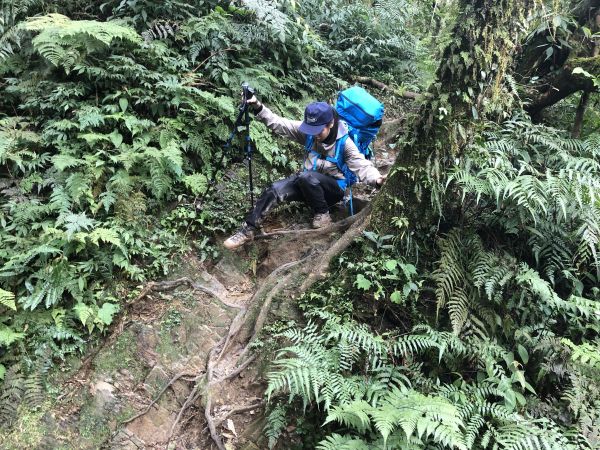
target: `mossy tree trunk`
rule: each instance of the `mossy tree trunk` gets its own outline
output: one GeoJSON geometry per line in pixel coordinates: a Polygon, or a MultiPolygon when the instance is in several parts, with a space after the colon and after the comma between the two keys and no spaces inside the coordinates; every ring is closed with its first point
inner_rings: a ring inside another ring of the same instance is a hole
{"type": "Polygon", "coordinates": [[[385,185],[375,201],[372,216],[372,226],[380,232],[392,232],[409,236],[415,233],[429,235],[429,231],[436,228],[441,216],[451,221],[451,211],[447,211],[442,200],[446,170],[462,153],[474,134],[473,130],[482,123],[483,119],[502,118],[505,111],[510,109],[513,96],[506,80],[507,70],[512,64],[518,35],[525,16],[531,7],[531,2],[520,0],[462,0],[461,11],[453,31],[454,40],[445,50],[436,75],[436,80],[429,89],[407,141],[403,146],[396,160],[385,185]]]}

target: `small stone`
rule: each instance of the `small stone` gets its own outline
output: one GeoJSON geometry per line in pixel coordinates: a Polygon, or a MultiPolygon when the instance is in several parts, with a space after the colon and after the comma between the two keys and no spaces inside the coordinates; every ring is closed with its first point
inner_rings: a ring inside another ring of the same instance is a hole
{"type": "Polygon", "coordinates": [[[95,407],[99,414],[111,409],[115,404],[117,400],[113,392],[115,391],[115,387],[111,384],[105,381],[99,381],[92,386],[91,390],[95,400],[95,407]]]}

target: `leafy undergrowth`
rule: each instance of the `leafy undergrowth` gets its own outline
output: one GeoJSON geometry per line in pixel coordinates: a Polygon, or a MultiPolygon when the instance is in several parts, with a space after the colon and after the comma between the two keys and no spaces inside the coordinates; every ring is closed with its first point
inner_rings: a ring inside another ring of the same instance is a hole
{"type": "Polygon", "coordinates": [[[532,123],[518,116],[501,126],[491,125],[449,175],[446,199],[463,205],[456,225],[442,224],[448,230],[442,235],[429,237],[437,243],[436,254],[416,257],[410,235],[381,236],[368,232],[353,248],[340,256],[330,274],[336,274],[301,299],[307,326],[292,326],[280,333],[279,352],[268,376],[267,396],[272,401],[266,430],[271,446],[290,439],[286,430],[292,424],[298,449],[306,442],[319,449],[418,449],[433,448],[588,449],[600,446],[597,423],[600,418],[599,360],[600,306],[598,275],[600,144],[597,134],[581,140],[569,139],[561,131],[532,123]],[[310,426],[300,417],[305,410],[310,426]]]}
{"type": "MultiPolygon", "coordinates": [[[[215,237],[236,228],[247,205],[246,176],[236,137],[233,148],[223,148],[237,112],[239,85],[244,79],[257,89],[263,101],[284,114],[299,117],[306,98],[331,98],[344,83],[340,76],[392,71],[414,81],[418,69],[409,63],[414,57],[414,40],[408,33],[391,33],[398,17],[386,15],[384,10],[355,6],[334,19],[343,34],[315,32],[326,12],[304,2],[300,11],[291,5],[249,4],[240,8],[225,2],[162,3],[85,5],[70,1],[47,3],[31,1],[6,9],[0,53],[1,92],[0,113],[0,379],[9,384],[14,371],[34,374],[40,365],[46,367],[81,352],[113,324],[125,301],[135,296],[137,284],[168,274],[191,247],[205,260],[219,257],[215,237]],[[351,24],[361,23],[365,15],[382,19],[370,43],[357,51],[350,42],[359,36],[351,24]]],[[[298,168],[299,153],[286,142],[274,139],[264,126],[254,121],[250,130],[257,149],[255,157],[255,192],[271,181],[298,168]]],[[[2,403],[12,398],[3,394],[2,403]]]]}

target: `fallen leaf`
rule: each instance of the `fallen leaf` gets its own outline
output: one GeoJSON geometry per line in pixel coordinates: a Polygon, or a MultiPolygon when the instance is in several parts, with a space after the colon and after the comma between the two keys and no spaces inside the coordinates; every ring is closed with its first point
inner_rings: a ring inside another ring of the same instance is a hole
{"type": "Polygon", "coordinates": [[[226,428],[230,431],[237,437],[237,433],[235,429],[234,422],[230,419],[229,418],[226,422],[226,428]]]}

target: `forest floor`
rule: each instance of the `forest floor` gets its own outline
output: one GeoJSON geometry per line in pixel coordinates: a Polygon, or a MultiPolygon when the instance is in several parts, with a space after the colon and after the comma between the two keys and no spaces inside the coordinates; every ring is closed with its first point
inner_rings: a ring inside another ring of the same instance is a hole
{"type": "MultiPolygon", "coordinates": [[[[263,432],[264,413],[265,370],[275,350],[270,334],[279,323],[301,320],[294,299],[320,276],[325,276],[329,261],[362,230],[359,221],[347,218],[345,208],[341,205],[332,212],[336,224],[324,231],[309,231],[309,216],[307,211],[294,212],[286,209],[272,215],[263,230],[266,234],[235,252],[224,251],[218,261],[202,262],[192,253],[181,259],[180,269],[167,280],[144,285],[139,296],[124,307],[125,311],[99,346],[88,354],[70,373],[55,379],[54,384],[60,386],[59,398],[44,414],[42,448],[181,449],[236,449],[251,450],[268,448],[263,432]]],[[[399,122],[395,121],[378,143],[376,163],[385,174],[395,158],[388,145],[398,133],[399,122]]],[[[374,193],[372,188],[355,188],[355,218],[359,218],[374,193]]],[[[288,447],[295,438],[293,429],[286,429],[282,437],[288,447]]]]}

